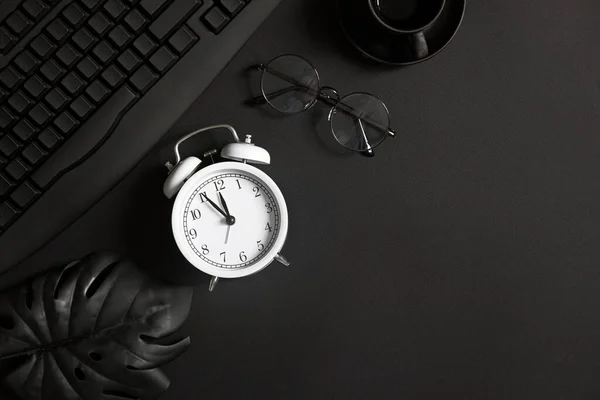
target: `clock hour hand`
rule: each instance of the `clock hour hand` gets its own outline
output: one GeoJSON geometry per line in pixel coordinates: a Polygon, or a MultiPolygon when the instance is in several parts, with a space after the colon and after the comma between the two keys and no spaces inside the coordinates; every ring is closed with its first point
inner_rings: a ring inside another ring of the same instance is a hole
{"type": "Polygon", "coordinates": [[[227,214],[227,217],[230,217],[231,215],[228,208],[227,204],[221,192],[218,192],[219,197],[222,205],[224,209],[227,214]]]}
{"type": "Polygon", "coordinates": [[[227,225],[234,225],[235,223],[235,217],[231,216],[226,213],[215,203],[206,195],[204,195],[204,197],[211,205],[214,208],[221,214],[224,216],[226,221],[227,225]]]}

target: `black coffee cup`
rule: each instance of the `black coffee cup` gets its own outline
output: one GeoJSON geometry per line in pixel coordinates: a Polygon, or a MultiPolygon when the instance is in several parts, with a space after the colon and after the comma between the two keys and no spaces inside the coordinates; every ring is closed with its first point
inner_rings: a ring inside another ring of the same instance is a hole
{"type": "Polygon", "coordinates": [[[394,41],[408,41],[407,51],[412,51],[411,57],[417,60],[429,56],[429,51],[424,32],[439,16],[444,8],[446,0],[338,0],[338,9],[342,25],[347,36],[360,50],[373,49],[377,52],[377,47],[384,46],[399,48],[394,41]]]}

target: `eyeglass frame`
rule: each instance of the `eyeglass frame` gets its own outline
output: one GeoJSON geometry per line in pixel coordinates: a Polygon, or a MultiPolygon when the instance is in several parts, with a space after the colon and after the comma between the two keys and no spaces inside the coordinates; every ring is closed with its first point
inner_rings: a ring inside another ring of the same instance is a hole
{"type": "MultiPolygon", "coordinates": [[[[367,148],[366,150],[353,150],[370,157],[374,156],[373,149],[381,144],[388,137],[396,137],[396,132],[388,126],[386,127],[377,122],[361,116],[359,112],[345,104],[341,108],[342,100],[352,95],[361,94],[370,96],[380,102],[384,108],[389,118],[390,113],[386,104],[379,98],[371,93],[363,92],[353,92],[341,97],[336,89],[330,86],[321,86],[320,81],[320,76],[315,66],[307,59],[299,55],[290,53],[277,56],[265,64],[257,64],[251,67],[252,68],[261,71],[261,95],[257,96],[246,101],[245,104],[253,106],[267,104],[276,111],[283,114],[292,115],[301,113],[310,109],[320,100],[332,107],[331,108],[328,115],[328,120],[331,126],[331,120],[334,110],[338,109],[356,118],[359,123],[367,148]],[[313,70],[317,79],[317,84],[319,89],[313,100],[304,106],[302,110],[290,112],[283,111],[274,106],[269,100],[267,96],[273,96],[278,97],[288,92],[297,88],[310,89],[309,87],[278,71],[266,68],[275,60],[287,56],[291,56],[299,58],[307,63],[313,70]],[[263,83],[265,71],[293,85],[294,85],[266,95],[263,83]],[[376,146],[370,146],[364,130],[363,122],[377,129],[385,131],[386,135],[376,146]],[[325,93],[326,90],[332,92],[335,96],[335,98],[325,93]]],[[[332,133],[338,143],[347,149],[347,147],[340,143],[333,131],[333,127],[331,127],[332,133]]]]}

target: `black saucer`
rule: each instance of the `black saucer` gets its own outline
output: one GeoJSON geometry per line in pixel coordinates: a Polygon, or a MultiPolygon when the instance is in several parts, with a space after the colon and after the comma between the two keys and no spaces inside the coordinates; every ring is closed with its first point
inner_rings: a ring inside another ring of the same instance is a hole
{"type": "Polygon", "coordinates": [[[378,41],[368,40],[357,31],[347,30],[344,25],[344,20],[349,20],[342,15],[347,9],[340,5],[345,0],[338,0],[338,18],[343,31],[346,37],[352,44],[356,48],[366,56],[378,62],[394,65],[412,65],[430,59],[441,51],[452,39],[458,30],[463,19],[466,6],[466,0],[446,0],[445,6],[440,15],[432,24],[423,31],[428,45],[429,55],[422,58],[416,57],[410,35],[388,33],[378,41]]]}

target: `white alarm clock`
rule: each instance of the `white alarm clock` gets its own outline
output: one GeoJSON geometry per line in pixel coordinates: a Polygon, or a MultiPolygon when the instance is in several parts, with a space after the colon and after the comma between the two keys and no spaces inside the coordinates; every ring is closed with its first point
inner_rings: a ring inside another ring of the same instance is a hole
{"type": "Polygon", "coordinates": [[[280,253],[284,245],[288,229],[288,213],[286,203],[281,190],[267,174],[250,164],[270,164],[270,155],[266,150],[253,144],[249,134],[242,143],[234,128],[228,125],[216,125],[194,131],[180,139],[174,147],[176,164],[166,163],[170,173],[162,188],[165,196],[170,199],[176,195],[172,213],[172,229],[177,246],[188,261],[196,268],[213,276],[208,290],[212,291],[220,278],[240,278],[259,272],[275,260],[286,266],[290,264],[280,253]],[[233,161],[219,162],[200,169],[202,161],[196,157],[180,158],[179,146],[193,135],[222,127],[230,131],[235,141],[225,146],[221,152],[221,157],[233,161]]]}

